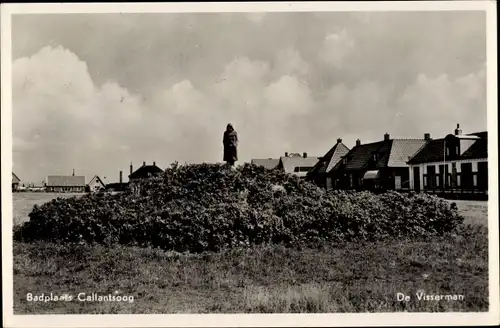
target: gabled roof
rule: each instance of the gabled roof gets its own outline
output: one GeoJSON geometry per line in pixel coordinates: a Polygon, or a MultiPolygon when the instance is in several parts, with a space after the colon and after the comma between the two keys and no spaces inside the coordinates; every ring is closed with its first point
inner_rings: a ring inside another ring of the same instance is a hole
{"type": "Polygon", "coordinates": [[[104,188],[105,186],[105,185],[103,181],[101,180],[99,176],[95,175],[91,180],[89,183],[89,185],[93,183],[97,183],[101,184],[104,188]]]}
{"type": "Polygon", "coordinates": [[[268,169],[272,169],[278,166],[279,162],[279,159],[267,158],[269,159],[253,159],[251,160],[251,164],[262,166],[268,169]]]}
{"type": "Polygon", "coordinates": [[[308,175],[321,174],[328,172],[335,167],[335,166],[342,158],[345,155],[349,152],[349,148],[345,146],[342,142],[337,142],[324,156],[320,157],[318,161],[314,167],[308,172],[308,175]]]}
{"type": "Polygon", "coordinates": [[[487,139],[481,139],[476,141],[475,141],[473,145],[468,148],[462,155],[461,158],[466,159],[483,158],[487,158],[488,154],[487,139]]]}
{"type": "Polygon", "coordinates": [[[146,177],[150,175],[154,175],[159,174],[163,172],[164,171],[154,164],[152,165],[144,165],[139,168],[131,174],[129,175],[129,179],[146,177]]]}
{"type": "Polygon", "coordinates": [[[409,158],[425,145],[426,141],[423,139],[390,139],[377,142],[356,146],[346,155],[347,159],[347,164],[343,165],[340,161],[333,169],[359,170],[371,168],[378,169],[388,167],[405,167],[409,158]],[[374,154],[377,154],[376,160],[378,161],[374,162],[374,154]]]}
{"type": "Polygon", "coordinates": [[[85,176],[47,176],[47,186],[52,187],[50,186],[59,187],[66,187],[85,186],[85,176]]]}
{"type": "Polygon", "coordinates": [[[385,141],[378,142],[356,146],[346,155],[348,160],[348,161],[344,168],[348,170],[357,170],[365,168],[369,163],[372,159],[373,153],[377,152],[381,147],[385,141]]]}
{"type": "Polygon", "coordinates": [[[20,181],[20,180],[14,172],[12,172],[12,183],[19,183],[20,181]]]}
{"type": "Polygon", "coordinates": [[[432,162],[439,162],[445,160],[445,141],[450,138],[457,137],[457,139],[465,139],[469,136],[479,137],[480,139],[475,140],[461,156],[453,157],[454,160],[465,159],[484,158],[488,158],[487,143],[487,132],[478,132],[463,136],[459,136],[449,135],[445,138],[428,141],[408,162],[410,164],[414,164],[432,162]]]}
{"type": "Polygon", "coordinates": [[[318,157],[306,157],[306,158],[298,156],[294,156],[292,157],[280,157],[280,167],[283,167],[284,171],[288,173],[294,173],[295,166],[296,167],[311,167],[311,168],[315,166],[319,159],[318,157]]]}
{"type": "Polygon", "coordinates": [[[422,139],[395,139],[392,141],[392,145],[389,159],[386,166],[393,167],[405,167],[409,158],[422,148],[426,143],[426,141],[422,139]]]}

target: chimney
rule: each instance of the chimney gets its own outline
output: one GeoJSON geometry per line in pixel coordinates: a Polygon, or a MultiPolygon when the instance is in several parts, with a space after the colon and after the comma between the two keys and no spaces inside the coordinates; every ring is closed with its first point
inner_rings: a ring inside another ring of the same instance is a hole
{"type": "Polygon", "coordinates": [[[155,161],[153,161],[153,166],[156,166],[155,161]]]}
{"type": "Polygon", "coordinates": [[[147,165],[146,164],[145,160],[144,162],[143,160],[143,166],[147,165]]]}
{"type": "Polygon", "coordinates": [[[285,157],[288,157],[288,152],[285,152],[285,157]]]}
{"type": "Polygon", "coordinates": [[[425,133],[424,136],[424,140],[427,141],[431,140],[430,133],[425,133]]]}
{"type": "Polygon", "coordinates": [[[356,146],[360,146],[361,144],[361,143],[360,139],[357,139],[356,142],[356,146]]]}
{"type": "Polygon", "coordinates": [[[342,139],[340,138],[338,138],[337,141],[338,144],[342,143],[342,139]]]}
{"type": "Polygon", "coordinates": [[[123,173],[120,169],[119,174],[119,183],[121,184],[123,181],[123,173]]]}
{"type": "Polygon", "coordinates": [[[307,154],[305,151],[303,154],[303,158],[307,158],[307,154]]]}
{"type": "Polygon", "coordinates": [[[455,130],[455,135],[460,135],[462,134],[462,130],[460,128],[459,124],[457,124],[457,128],[455,130]]]}
{"type": "Polygon", "coordinates": [[[75,170],[73,168],[72,176],[75,176],[75,170]]]}
{"type": "Polygon", "coordinates": [[[130,168],[130,176],[133,172],[133,166],[131,161],[130,168]]]}
{"type": "Polygon", "coordinates": [[[390,139],[390,135],[387,133],[385,133],[384,136],[384,140],[386,141],[390,139]]]}

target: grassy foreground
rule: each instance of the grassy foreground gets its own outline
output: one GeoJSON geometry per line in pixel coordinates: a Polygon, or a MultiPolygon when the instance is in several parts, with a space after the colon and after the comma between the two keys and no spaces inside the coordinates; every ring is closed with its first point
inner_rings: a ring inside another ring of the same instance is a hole
{"type": "Polygon", "coordinates": [[[346,312],[387,312],[488,311],[488,253],[487,232],[484,226],[465,227],[459,235],[436,238],[430,242],[350,243],[316,249],[287,249],[279,246],[259,247],[247,250],[235,249],[218,253],[209,253],[196,255],[120,246],[111,248],[81,245],[58,245],[39,242],[29,244],[14,242],[14,314],[45,313],[49,314],[64,313],[95,314],[100,313],[235,313],[346,312]],[[81,302],[75,299],[79,292],[135,296],[133,302],[81,302]],[[27,302],[26,294],[72,294],[75,300],[67,302],[27,302]],[[429,294],[461,294],[465,298],[460,301],[419,301],[416,296],[417,291],[429,294]],[[398,292],[412,296],[409,302],[397,301],[398,292]]]}

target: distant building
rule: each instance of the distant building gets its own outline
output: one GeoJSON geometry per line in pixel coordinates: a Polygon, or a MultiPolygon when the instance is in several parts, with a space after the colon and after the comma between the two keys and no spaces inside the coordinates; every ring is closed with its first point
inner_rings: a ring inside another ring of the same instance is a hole
{"type": "Polygon", "coordinates": [[[409,159],[408,163],[411,169],[411,188],[417,192],[422,191],[436,193],[464,192],[469,193],[483,193],[487,194],[488,186],[488,165],[487,132],[472,133],[464,136],[458,124],[454,134],[449,134],[444,138],[434,140],[430,140],[413,156],[409,159]]]}
{"type": "Polygon", "coordinates": [[[366,144],[362,144],[358,138],[355,146],[337,163],[333,169],[328,172],[327,178],[331,180],[330,185],[335,189],[378,190],[410,190],[410,170],[407,160],[422,148],[430,137],[427,133],[423,139],[391,139],[389,134],[386,133],[382,141],[366,144]]]}
{"type": "Polygon", "coordinates": [[[105,190],[106,186],[99,176],[95,175],[91,180],[88,185],[88,188],[90,192],[97,192],[103,190],[105,190]]]}
{"type": "Polygon", "coordinates": [[[164,171],[156,165],[154,161],[152,165],[146,165],[146,162],[143,162],[143,164],[140,168],[135,171],[133,171],[133,167],[131,163],[130,168],[130,170],[129,181],[137,179],[143,179],[159,175],[164,171]]]}
{"type": "MultiPolygon", "coordinates": [[[[106,191],[113,192],[119,192],[124,191],[127,189],[128,185],[128,183],[124,183],[123,180],[123,173],[120,169],[119,174],[119,182],[111,183],[106,184],[105,189],[106,191]]],[[[132,165],[131,167],[131,172],[132,170],[132,165]]]]}
{"type": "Polygon", "coordinates": [[[277,167],[279,163],[279,159],[267,158],[269,159],[253,159],[251,160],[251,164],[252,164],[264,167],[268,169],[273,169],[277,167]]]}
{"type": "Polygon", "coordinates": [[[63,175],[55,176],[47,176],[46,183],[45,187],[47,192],[76,192],[81,193],[85,192],[86,187],[85,180],[85,176],[75,176],[74,172],[73,170],[73,175],[69,176],[61,176],[63,175]]]}
{"type": "Polygon", "coordinates": [[[14,172],[12,172],[12,190],[13,192],[18,191],[19,187],[20,180],[14,172]]]}
{"type": "Polygon", "coordinates": [[[343,144],[341,138],[338,138],[336,144],[323,156],[319,158],[319,160],[313,168],[308,172],[306,177],[309,181],[313,182],[319,186],[324,188],[331,189],[332,187],[332,179],[327,177],[329,172],[341,161],[343,156],[344,156],[348,153],[350,149],[343,144]]]}
{"type": "Polygon", "coordinates": [[[26,191],[33,192],[44,192],[46,188],[45,187],[45,183],[43,182],[39,183],[30,183],[27,188],[25,188],[26,191]]]}
{"type": "Polygon", "coordinates": [[[277,168],[284,171],[284,172],[292,174],[300,177],[305,178],[309,170],[310,170],[316,165],[318,161],[318,157],[308,157],[307,153],[303,153],[302,157],[299,153],[293,153],[291,154],[285,153],[285,156],[280,157],[280,159],[277,168]]]}

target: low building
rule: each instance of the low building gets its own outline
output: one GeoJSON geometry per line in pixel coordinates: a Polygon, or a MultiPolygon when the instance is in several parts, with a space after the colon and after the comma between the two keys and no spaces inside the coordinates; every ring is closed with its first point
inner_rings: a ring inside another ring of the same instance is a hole
{"type": "Polygon", "coordinates": [[[75,176],[73,171],[73,175],[67,176],[62,175],[52,176],[47,176],[45,184],[45,190],[48,192],[68,192],[83,193],[86,189],[85,176],[75,176]]]}
{"type": "Polygon", "coordinates": [[[260,166],[264,167],[268,169],[273,169],[277,167],[279,163],[280,160],[278,159],[269,158],[267,159],[253,159],[251,160],[251,164],[260,166]]]}
{"type": "Polygon", "coordinates": [[[131,163],[130,168],[130,170],[129,181],[137,179],[143,179],[151,177],[160,175],[163,171],[162,169],[157,166],[156,165],[154,161],[152,165],[146,165],[146,162],[143,162],[143,164],[140,168],[135,171],[133,171],[133,167],[131,163]]]}
{"type": "Polygon", "coordinates": [[[341,138],[338,138],[336,143],[324,156],[320,157],[318,161],[314,167],[307,173],[306,180],[313,182],[319,186],[328,189],[332,189],[332,179],[327,178],[329,172],[341,161],[343,156],[344,156],[348,153],[350,149],[343,144],[341,138]]]}
{"type": "Polygon", "coordinates": [[[280,157],[278,165],[276,168],[284,171],[284,172],[292,174],[302,178],[305,178],[307,174],[317,163],[319,159],[318,157],[310,157],[304,152],[302,156],[298,153],[290,153],[292,154],[285,153],[285,156],[280,157]]]}
{"type": "MultiPolygon", "coordinates": [[[[120,169],[119,174],[119,182],[110,183],[106,184],[105,189],[108,192],[121,192],[126,191],[127,187],[128,187],[128,183],[123,182],[123,173],[120,169]]],[[[132,165],[131,167],[131,172],[132,170],[132,165]]]]}
{"type": "Polygon", "coordinates": [[[95,175],[91,180],[88,185],[88,191],[91,192],[97,192],[105,190],[106,186],[105,184],[99,176],[95,175]]]}
{"type": "Polygon", "coordinates": [[[12,192],[18,191],[20,182],[20,180],[14,172],[12,172],[12,192]]]}
{"type": "Polygon", "coordinates": [[[349,189],[378,191],[393,190],[410,190],[410,168],[407,163],[408,159],[421,149],[430,138],[430,134],[425,134],[424,139],[391,139],[387,132],[382,141],[372,143],[364,144],[358,139],[355,146],[337,163],[333,169],[328,172],[327,179],[331,179],[330,185],[335,189],[349,189]]]}
{"type": "Polygon", "coordinates": [[[27,188],[25,186],[25,190],[31,192],[45,192],[46,189],[44,181],[40,183],[33,183],[29,184],[27,188]]]}
{"type": "Polygon", "coordinates": [[[487,195],[488,187],[488,163],[487,132],[480,132],[463,135],[458,123],[453,135],[452,133],[443,138],[429,141],[408,162],[411,169],[411,188],[417,192],[423,191],[433,193],[482,193],[487,195]]]}

